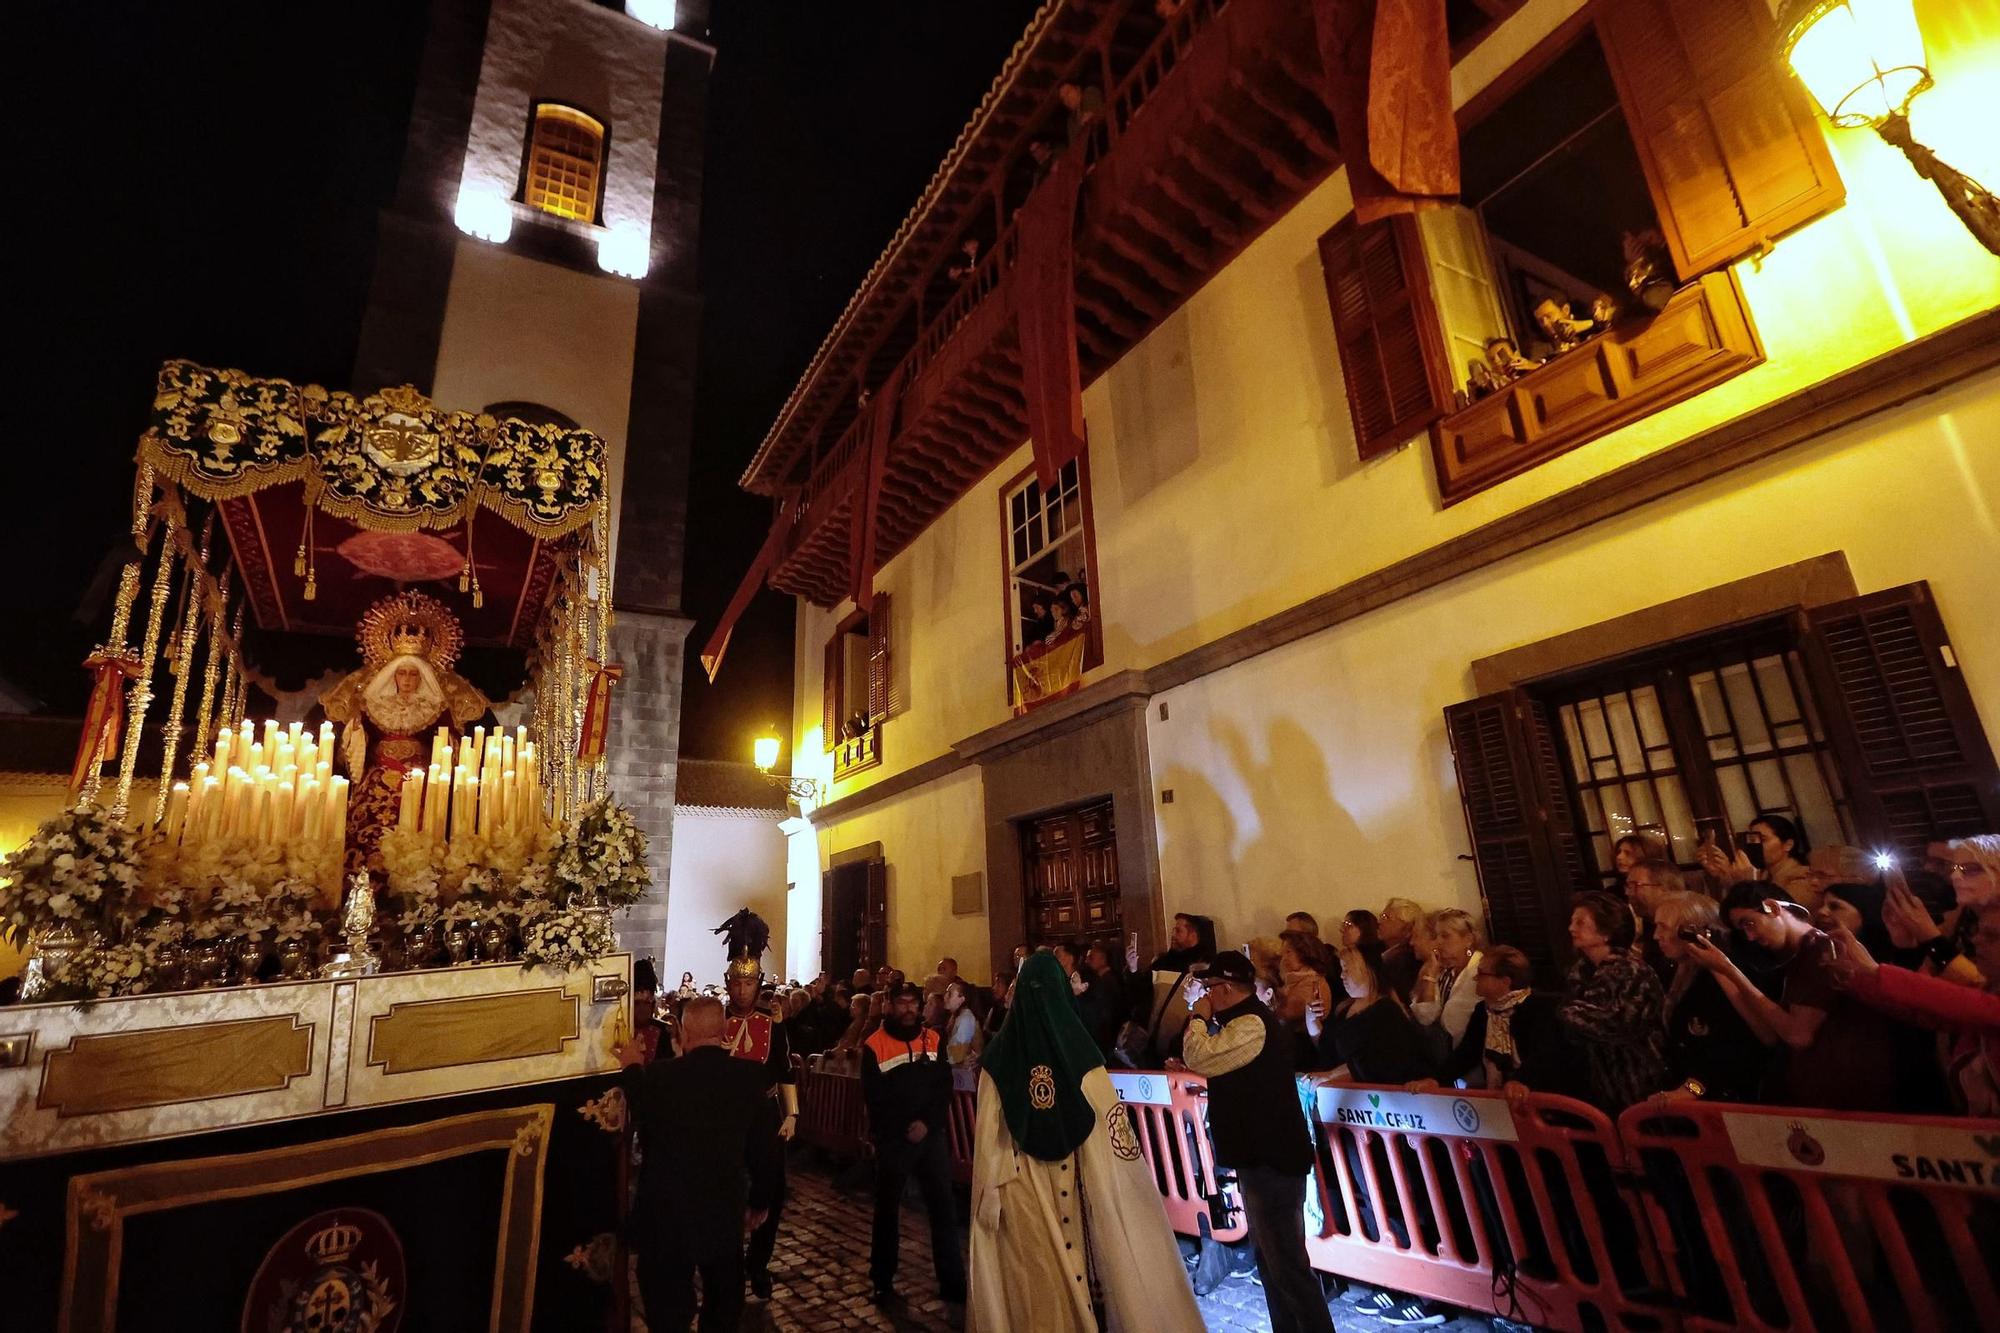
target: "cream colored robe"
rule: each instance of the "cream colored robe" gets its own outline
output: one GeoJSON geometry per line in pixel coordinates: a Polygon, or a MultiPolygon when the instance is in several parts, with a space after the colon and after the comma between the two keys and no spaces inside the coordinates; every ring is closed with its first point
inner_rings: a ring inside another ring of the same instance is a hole
{"type": "Polygon", "coordinates": [[[1069,1160],[1049,1163],[1017,1150],[990,1074],[980,1074],[977,1106],[967,1322],[968,1333],[1096,1333],[1088,1264],[1093,1261],[1105,1304],[1107,1333],[1198,1333],[1205,1328],[1153,1178],[1139,1152],[1135,1128],[1102,1067],[1084,1076],[1081,1089],[1099,1116],[1099,1126],[1069,1160]],[[1088,1207],[1079,1210],[1078,1175],[1088,1207]]]}

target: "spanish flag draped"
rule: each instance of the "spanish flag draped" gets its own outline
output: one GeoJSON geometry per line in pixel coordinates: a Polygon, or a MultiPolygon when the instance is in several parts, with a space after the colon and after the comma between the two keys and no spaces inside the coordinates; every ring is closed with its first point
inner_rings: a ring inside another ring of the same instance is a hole
{"type": "Polygon", "coordinates": [[[101,764],[116,753],[120,745],[125,682],[139,676],[142,666],[136,658],[99,652],[88,657],[83,664],[95,677],[70,782],[70,795],[73,800],[80,792],[90,774],[101,764]]]}
{"type": "Polygon", "coordinates": [[[577,759],[581,762],[590,763],[604,759],[609,720],[611,687],[622,677],[622,667],[614,664],[601,664],[593,660],[587,660],[586,667],[594,673],[588,688],[584,721],[578,737],[577,759]]]}
{"type": "Polygon", "coordinates": [[[1077,633],[1041,653],[1017,659],[1012,668],[1015,715],[1021,715],[1038,705],[1071,692],[1079,686],[1083,673],[1083,663],[1087,635],[1077,633]]]}

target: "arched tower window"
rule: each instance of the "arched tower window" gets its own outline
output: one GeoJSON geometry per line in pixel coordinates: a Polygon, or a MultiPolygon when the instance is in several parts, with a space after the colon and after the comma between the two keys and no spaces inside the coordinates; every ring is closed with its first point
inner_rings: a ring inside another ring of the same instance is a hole
{"type": "Polygon", "coordinates": [[[534,106],[524,198],[529,205],[560,217],[590,222],[596,219],[605,129],[602,121],[574,108],[549,101],[534,106]]]}

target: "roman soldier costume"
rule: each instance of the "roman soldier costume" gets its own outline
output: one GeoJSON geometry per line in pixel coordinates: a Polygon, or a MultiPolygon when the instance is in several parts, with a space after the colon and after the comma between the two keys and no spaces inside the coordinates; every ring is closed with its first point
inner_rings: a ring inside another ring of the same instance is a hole
{"type": "Polygon", "coordinates": [[[767,1154],[766,1169],[776,1184],[765,1221],[751,1234],[744,1262],[752,1293],[768,1300],[772,1284],[769,1266],[787,1192],[784,1171],[785,1148],[795,1132],[798,1113],[798,1096],[786,1030],[779,1007],[763,1007],[753,1000],[747,1010],[736,999],[744,980],[761,987],[764,977],[760,959],[769,942],[769,926],[746,907],[712,932],[725,936],[728,948],[725,988],[731,992],[725,1020],[724,1047],[732,1058],[757,1063],[763,1071],[766,1096],[757,1123],[751,1127],[749,1152],[767,1154]]]}

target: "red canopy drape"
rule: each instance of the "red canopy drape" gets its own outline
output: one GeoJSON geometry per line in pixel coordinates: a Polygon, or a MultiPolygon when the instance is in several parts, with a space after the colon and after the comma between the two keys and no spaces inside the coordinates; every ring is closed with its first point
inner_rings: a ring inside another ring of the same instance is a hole
{"type": "Polygon", "coordinates": [[[1444,0],[1315,0],[1315,19],[1330,108],[1333,115],[1358,219],[1362,223],[1454,199],[1459,189],[1458,134],[1450,95],[1450,48],[1444,0]]]}

